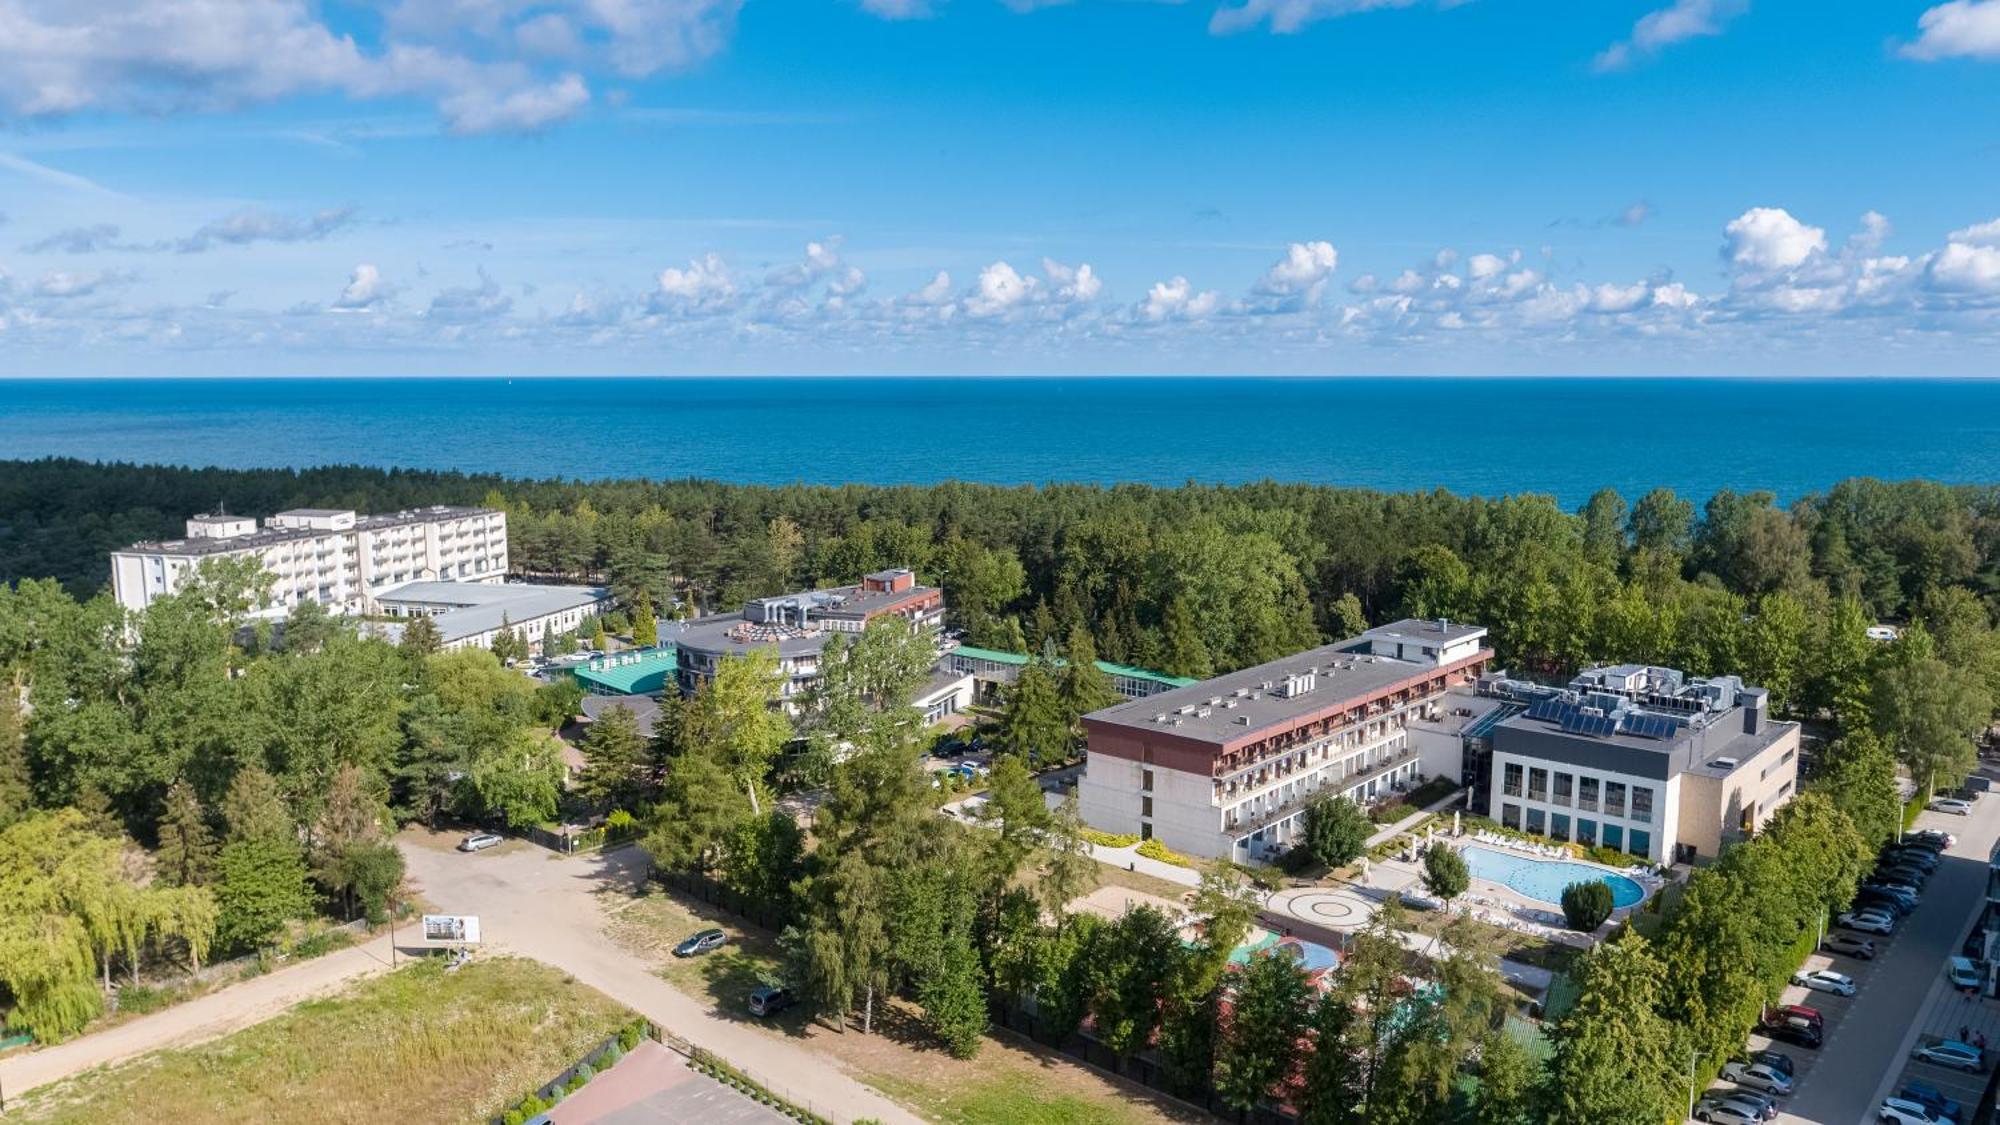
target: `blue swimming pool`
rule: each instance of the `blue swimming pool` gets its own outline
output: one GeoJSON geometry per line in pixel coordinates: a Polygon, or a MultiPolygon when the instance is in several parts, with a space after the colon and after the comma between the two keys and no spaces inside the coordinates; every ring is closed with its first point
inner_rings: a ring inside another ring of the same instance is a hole
{"type": "Polygon", "coordinates": [[[1572,883],[1595,879],[1611,887],[1615,909],[1633,906],[1644,900],[1644,890],[1634,880],[1597,866],[1567,861],[1540,859],[1505,851],[1469,845],[1462,853],[1473,876],[1502,884],[1527,897],[1551,904],[1560,904],[1563,889],[1572,883]]]}

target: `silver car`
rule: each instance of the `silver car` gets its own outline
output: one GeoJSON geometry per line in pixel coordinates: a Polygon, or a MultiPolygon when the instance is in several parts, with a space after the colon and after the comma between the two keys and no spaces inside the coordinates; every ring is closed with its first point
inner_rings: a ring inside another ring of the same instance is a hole
{"type": "Polygon", "coordinates": [[[1745,1060],[1737,1060],[1726,1065],[1721,1072],[1722,1077],[1743,1087],[1776,1096],[1789,1096],[1792,1092],[1793,1086],[1791,1077],[1766,1064],[1745,1060]]]}

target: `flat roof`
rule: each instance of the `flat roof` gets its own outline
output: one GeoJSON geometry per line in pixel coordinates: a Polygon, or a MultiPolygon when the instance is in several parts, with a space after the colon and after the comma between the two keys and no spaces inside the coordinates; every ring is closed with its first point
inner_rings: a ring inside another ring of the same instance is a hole
{"type": "Polygon", "coordinates": [[[739,613],[704,617],[679,623],[672,627],[673,640],[677,646],[698,652],[726,655],[739,655],[763,649],[775,649],[783,658],[819,653],[834,632],[818,629],[802,629],[787,625],[760,625],[747,621],[739,613]],[[735,632],[739,626],[750,626],[746,630],[735,632]]]}
{"type": "Polygon", "coordinates": [[[600,587],[427,581],[407,583],[374,596],[377,603],[456,606],[431,617],[443,641],[448,643],[499,628],[504,621],[513,625],[573,609],[579,609],[610,598],[609,590],[600,587]]]}
{"type": "Polygon", "coordinates": [[[643,695],[663,689],[667,680],[677,673],[677,655],[671,645],[653,649],[609,654],[570,669],[576,679],[587,687],[594,686],[623,695],[643,695]]]}
{"type": "MultiPolygon", "coordinates": [[[[435,505],[382,515],[358,516],[353,528],[333,529],[303,527],[293,528],[260,528],[247,534],[216,538],[197,537],[141,542],[114,553],[142,553],[198,557],[259,548],[289,541],[366,530],[378,530],[398,526],[480,516],[501,514],[498,509],[435,505]]],[[[277,515],[330,515],[347,510],[291,509],[277,515]]],[[[210,519],[242,519],[248,516],[204,517],[210,519]]]]}
{"type": "Polygon", "coordinates": [[[1090,722],[1221,745],[1292,727],[1314,715],[1335,711],[1409,681],[1440,675],[1445,666],[1433,661],[1403,659],[1354,651],[1368,641],[1385,637],[1372,629],[1359,636],[1097,711],[1087,717],[1090,722]],[[1315,687],[1296,695],[1280,694],[1287,678],[1312,673],[1315,687]]]}
{"type": "MultiPolygon", "coordinates": [[[[1150,681],[1173,687],[1181,687],[1200,683],[1196,678],[1174,676],[1158,671],[1100,660],[1096,660],[1094,665],[1106,674],[1150,681]]],[[[959,645],[946,655],[963,654],[969,658],[1016,666],[1025,666],[1031,658],[1024,654],[964,645],[959,645]]],[[[1067,661],[1058,656],[1051,662],[1057,666],[1065,666],[1067,661]]]]}
{"type": "Polygon", "coordinates": [[[1408,618],[1366,630],[1361,636],[1381,639],[1410,641],[1442,645],[1447,645],[1485,634],[1488,630],[1484,626],[1438,618],[1408,618]]]}

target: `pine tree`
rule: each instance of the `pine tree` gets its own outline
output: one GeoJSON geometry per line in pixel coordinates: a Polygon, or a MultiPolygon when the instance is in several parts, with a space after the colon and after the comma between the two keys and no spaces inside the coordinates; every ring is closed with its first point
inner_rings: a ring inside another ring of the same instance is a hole
{"type": "Polygon", "coordinates": [[[647,768],[647,741],[640,735],[635,714],[624,705],[615,705],[602,712],[592,724],[578,747],[585,763],[576,783],[576,792],[602,807],[632,809],[644,800],[647,768]]]}
{"type": "Polygon", "coordinates": [[[296,844],[298,839],[296,826],[276,780],[264,769],[253,765],[240,770],[233,780],[223,802],[223,814],[227,829],[227,839],[231,841],[246,839],[274,839],[296,844]]]}
{"type": "Polygon", "coordinates": [[[403,627],[398,647],[408,656],[417,659],[434,654],[440,650],[442,642],[441,636],[435,622],[428,616],[417,616],[408,620],[403,627]]]}
{"type": "Polygon", "coordinates": [[[1177,594],[1167,604],[1162,623],[1164,652],[1163,670],[1173,675],[1206,679],[1215,673],[1211,655],[1200,630],[1191,601],[1186,594],[1177,594]]]}
{"type": "Polygon", "coordinates": [[[1063,669],[1058,682],[1058,694],[1074,740],[1081,739],[1080,717],[1116,703],[1120,698],[1109,678],[1096,664],[1097,658],[1094,643],[1088,630],[1079,625],[1071,630],[1063,669]]]}
{"type": "Polygon", "coordinates": [[[658,645],[657,619],[650,595],[642,590],[639,594],[637,600],[632,609],[632,638],[635,645],[646,649],[658,645]]]}
{"type": "Polygon", "coordinates": [[[163,883],[170,886],[201,885],[210,881],[216,854],[216,844],[199,799],[192,786],[184,780],[178,780],[169,787],[159,828],[159,847],[154,856],[156,869],[163,883]]]}

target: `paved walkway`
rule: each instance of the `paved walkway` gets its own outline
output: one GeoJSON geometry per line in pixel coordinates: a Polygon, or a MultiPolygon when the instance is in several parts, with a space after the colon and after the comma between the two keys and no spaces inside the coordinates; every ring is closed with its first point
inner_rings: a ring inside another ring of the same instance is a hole
{"type": "Polygon", "coordinates": [[[1377,831],[1369,837],[1366,846],[1371,849],[1394,838],[1413,827],[1426,817],[1460,803],[1465,795],[1466,790],[1460,789],[1444,797],[1388,826],[1377,831]]]}
{"type": "Polygon", "coordinates": [[[848,1073],[836,1059],[778,1037],[677,990],[606,936],[598,890],[638,888],[645,874],[648,859],[639,848],[625,848],[611,854],[564,859],[516,839],[491,850],[466,855],[449,850],[449,845],[408,831],[399,838],[411,878],[440,912],[479,915],[485,945],[538,960],[567,972],[679,1036],[709,1050],[789,1100],[840,1123],[872,1118],[889,1125],[917,1125],[918,1118],[848,1073]]]}
{"type": "MultiPolygon", "coordinates": [[[[117,1063],[163,1048],[183,1047],[213,1039],[278,1015],[299,1002],[338,991],[353,981],[389,969],[389,939],[385,934],[360,945],[343,949],[232,985],[160,1011],[73,1040],[0,1061],[0,1083],[11,1096],[95,1067],[117,1063]]],[[[415,928],[407,925],[398,930],[405,946],[414,945],[415,928]]]]}

